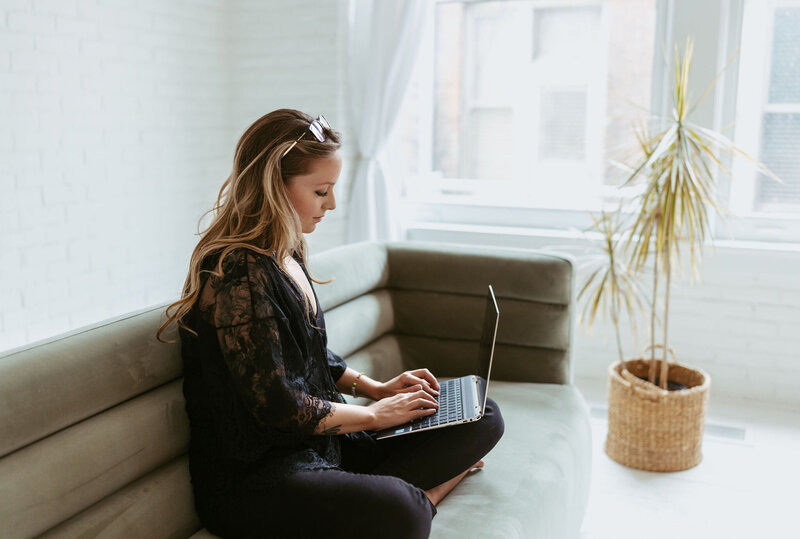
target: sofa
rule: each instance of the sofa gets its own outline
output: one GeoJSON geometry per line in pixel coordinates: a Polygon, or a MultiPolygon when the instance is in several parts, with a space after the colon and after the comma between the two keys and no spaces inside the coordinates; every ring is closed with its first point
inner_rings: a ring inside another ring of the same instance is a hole
{"type": "MultiPolygon", "coordinates": [[[[498,402],[505,420],[505,435],[485,459],[485,468],[471,474],[439,505],[430,537],[535,538],[578,537],[588,498],[591,470],[591,435],[587,405],[572,382],[575,270],[571,257],[531,251],[403,242],[352,244],[315,255],[308,262],[312,276],[333,282],[315,287],[326,316],[330,348],[345,358],[350,366],[377,379],[387,379],[406,369],[427,367],[440,379],[474,372],[487,285],[493,284],[501,313],[489,396],[498,402]]],[[[0,537],[211,537],[195,516],[186,454],[190,436],[182,392],[180,344],[161,344],[154,338],[166,305],[159,305],[0,355],[0,537]]],[[[174,326],[166,338],[178,338],[174,326]]]]}

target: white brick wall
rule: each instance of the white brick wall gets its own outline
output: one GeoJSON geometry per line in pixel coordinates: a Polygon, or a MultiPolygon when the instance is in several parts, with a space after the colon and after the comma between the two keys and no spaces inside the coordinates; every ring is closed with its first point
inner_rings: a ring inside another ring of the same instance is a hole
{"type": "Polygon", "coordinates": [[[227,61],[228,30],[225,1],[3,0],[0,4],[0,234],[0,351],[170,299],[180,292],[199,216],[209,207],[229,168],[233,147],[229,116],[230,70],[227,61]]]}
{"type": "Polygon", "coordinates": [[[231,62],[233,77],[233,126],[237,139],[252,122],[265,113],[278,108],[296,108],[314,116],[323,114],[334,129],[343,134],[343,168],[335,190],[337,206],[307,239],[312,253],[318,252],[346,243],[346,200],[349,195],[355,147],[349,136],[350,128],[346,98],[347,75],[346,50],[348,1],[342,0],[320,2],[316,0],[287,0],[281,1],[237,0],[231,6],[231,27],[237,30],[232,33],[231,62]]]}
{"type": "MultiPolygon", "coordinates": [[[[698,282],[690,286],[688,275],[674,279],[669,318],[669,346],[675,350],[679,361],[705,369],[712,378],[711,395],[731,399],[766,401],[800,407],[800,278],[800,247],[792,246],[733,247],[720,241],[716,251],[706,250],[698,282]]],[[[591,332],[579,327],[575,337],[574,374],[576,378],[604,385],[608,365],[619,357],[612,323],[603,321],[599,316],[591,332]]],[[[490,232],[432,230],[420,227],[409,230],[409,239],[490,245],[533,249],[560,244],[580,245],[578,241],[490,232]]],[[[622,322],[623,350],[626,357],[633,357],[648,344],[643,337],[635,340],[622,322]]],[[[640,331],[649,331],[649,318],[638,323],[640,331]]],[[[657,328],[657,337],[664,332],[657,328]]]]}
{"type": "Polygon", "coordinates": [[[0,5],[0,300],[0,351],[175,298],[182,285],[200,216],[211,206],[230,169],[236,141],[251,123],[274,108],[290,107],[326,116],[345,137],[345,162],[337,192],[337,208],[308,239],[313,253],[344,243],[352,145],[347,145],[346,82],[346,32],[347,0],[321,2],[285,0],[1,0],[0,5]]]}

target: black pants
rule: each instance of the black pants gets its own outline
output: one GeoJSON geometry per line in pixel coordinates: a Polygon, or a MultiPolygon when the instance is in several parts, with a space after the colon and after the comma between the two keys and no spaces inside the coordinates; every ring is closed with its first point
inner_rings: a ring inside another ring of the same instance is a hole
{"type": "Polygon", "coordinates": [[[218,522],[220,529],[208,530],[224,537],[306,538],[345,538],[368,537],[408,539],[428,537],[436,510],[424,492],[462,473],[477,462],[496,445],[504,432],[504,423],[499,408],[493,400],[488,399],[485,416],[476,422],[382,440],[369,447],[355,445],[345,437],[341,438],[342,462],[339,468],[298,472],[286,478],[267,495],[232,501],[225,511],[224,522],[218,522]]]}

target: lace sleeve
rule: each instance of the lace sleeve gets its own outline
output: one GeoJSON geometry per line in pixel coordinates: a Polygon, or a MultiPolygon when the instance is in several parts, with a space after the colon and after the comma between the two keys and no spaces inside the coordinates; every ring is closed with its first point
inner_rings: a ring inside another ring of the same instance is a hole
{"type": "Polygon", "coordinates": [[[330,349],[326,349],[327,351],[327,359],[328,367],[334,381],[338,382],[338,381],[345,372],[347,368],[345,361],[339,356],[331,351],[330,349]]]}
{"type": "Polygon", "coordinates": [[[257,272],[253,276],[246,267],[237,271],[233,267],[214,287],[214,323],[225,366],[229,372],[232,388],[259,424],[268,427],[312,434],[317,424],[333,410],[330,402],[310,395],[302,375],[304,358],[292,335],[287,322],[278,311],[263,284],[266,275],[257,272]]]}

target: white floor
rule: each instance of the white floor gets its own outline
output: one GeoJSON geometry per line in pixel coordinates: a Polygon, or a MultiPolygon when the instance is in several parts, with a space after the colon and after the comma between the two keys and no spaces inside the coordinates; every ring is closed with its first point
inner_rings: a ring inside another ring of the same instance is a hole
{"type": "Polygon", "coordinates": [[[630,469],[611,460],[603,450],[607,429],[607,388],[602,380],[576,380],[592,411],[593,469],[591,493],[580,539],[739,538],[800,538],[800,410],[753,402],[725,402],[711,395],[703,446],[703,461],[694,469],[673,473],[655,473],[630,469]]]}

